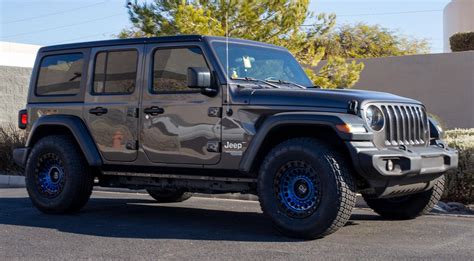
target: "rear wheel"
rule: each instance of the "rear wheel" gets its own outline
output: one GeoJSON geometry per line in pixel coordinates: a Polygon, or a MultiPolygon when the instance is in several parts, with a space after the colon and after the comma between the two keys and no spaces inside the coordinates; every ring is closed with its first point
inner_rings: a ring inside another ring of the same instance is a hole
{"type": "Polygon", "coordinates": [[[382,199],[372,198],[366,195],[363,196],[368,206],[381,216],[387,219],[393,219],[400,220],[413,219],[419,216],[429,213],[434,206],[438,203],[443,193],[445,185],[445,177],[443,176],[437,180],[432,189],[424,192],[406,196],[382,199]]]}
{"type": "Polygon", "coordinates": [[[157,202],[162,203],[166,203],[181,202],[191,198],[192,194],[191,193],[178,190],[173,190],[153,189],[147,189],[147,191],[151,197],[155,199],[157,202]]]}
{"type": "Polygon", "coordinates": [[[332,233],[344,225],[350,217],[353,208],[355,204],[354,182],[343,157],[329,146],[318,140],[310,138],[296,138],[284,142],[275,147],[266,157],[259,173],[258,188],[259,199],[263,212],[270,217],[278,230],[288,236],[309,239],[319,238],[332,233]]]}
{"type": "Polygon", "coordinates": [[[86,204],[90,197],[93,187],[93,177],[85,159],[76,145],[69,137],[60,135],[54,135],[40,139],[34,146],[28,159],[25,172],[27,190],[33,205],[43,212],[48,213],[66,213],[78,211],[86,204]]]}

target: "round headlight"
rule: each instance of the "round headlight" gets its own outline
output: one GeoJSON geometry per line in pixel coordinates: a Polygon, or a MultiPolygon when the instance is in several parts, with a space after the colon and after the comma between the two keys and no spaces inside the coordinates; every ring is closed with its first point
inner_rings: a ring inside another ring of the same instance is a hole
{"type": "Polygon", "coordinates": [[[384,126],[384,116],[382,112],[377,106],[371,105],[366,110],[365,115],[365,119],[370,128],[375,131],[380,131],[384,126]]]}

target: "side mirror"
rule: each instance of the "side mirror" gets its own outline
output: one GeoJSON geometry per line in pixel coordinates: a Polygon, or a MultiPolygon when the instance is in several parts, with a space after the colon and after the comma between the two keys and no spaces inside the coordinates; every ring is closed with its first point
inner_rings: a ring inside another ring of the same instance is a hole
{"type": "Polygon", "coordinates": [[[189,88],[198,88],[203,89],[210,88],[211,86],[211,74],[208,68],[200,67],[188,67],[187,72],[187,84],[189,88]]]}

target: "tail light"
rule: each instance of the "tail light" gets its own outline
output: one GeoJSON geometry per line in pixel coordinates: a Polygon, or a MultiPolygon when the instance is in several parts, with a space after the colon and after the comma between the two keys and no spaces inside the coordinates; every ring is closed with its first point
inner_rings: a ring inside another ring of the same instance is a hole
{"type": "Polygon", "coordinates": [[[18,123],[18,127],[21,129],[26,129],[28,122],[28,114],[26,109],[24,109],[19,111],[18,123]]]}

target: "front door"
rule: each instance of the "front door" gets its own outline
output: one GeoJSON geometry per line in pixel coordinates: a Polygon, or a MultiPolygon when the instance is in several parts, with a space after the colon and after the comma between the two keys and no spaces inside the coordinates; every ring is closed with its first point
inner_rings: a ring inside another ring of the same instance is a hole
{"type": "Polygon", "coordinates": [[[146,62],[147,79],[143,93],[142,107],[140,111],[141,123],[141,144],[148,158],[154,163],[205,164],[216,164],[220,159],[219,144],[221,137],[221,125],[220,110],[222,105],[221,94],[211,97],[203,94],[198,90],[187,88],[187,67],[207,67],[212,71],[207,62],[205,53],[200,45],[157,44],[148,46],[146,62]]]}
{"type": "Polygon", "coordinates": [[[111,161],[134,161],[137,157],[138,143],[138,117],[139,97],[141,89],[141,68],[143,53],[143,45],[133,45],[129,46],[121,46],[101,48],[93,48],[91,54],[91,60],[89,72],[88,90],[85,95],[84,114],[88,127],[104,159],[111,161]]]}

